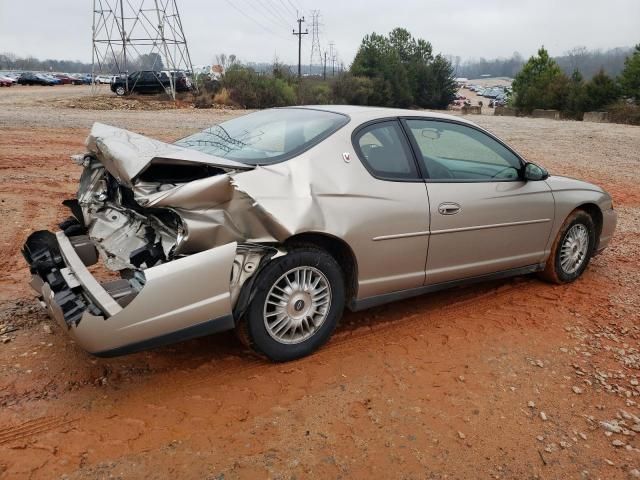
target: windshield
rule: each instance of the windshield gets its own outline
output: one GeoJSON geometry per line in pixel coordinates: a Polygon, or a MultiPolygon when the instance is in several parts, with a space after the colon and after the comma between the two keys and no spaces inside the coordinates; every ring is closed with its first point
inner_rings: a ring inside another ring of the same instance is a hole
{"type": "Polygon", "coordinates": [[[185,138],[177,141],[176,145],[200,151],[215,156],[230,159],[252,165],[261,165],[274,163],[299,154],[330,135],[348,122],[349,118],[345,115],[318,110],[295,108],[283,108],[260,111],[227,121],[185,138]]]}

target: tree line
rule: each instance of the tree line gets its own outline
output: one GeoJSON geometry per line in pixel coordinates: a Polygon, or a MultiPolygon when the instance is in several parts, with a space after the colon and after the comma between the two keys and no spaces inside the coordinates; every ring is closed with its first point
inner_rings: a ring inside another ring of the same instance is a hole
{"type": "Polygon", "coordinates": [[[640,43],[623,62],[623,67],[618,76],[609,76],[602,67],[592,78],[586,81],[577,66],[569,76],[564,72],[557,60],[549,56],[548,51],[543,47],[523,65],[522,69],[516,74],[513,84],[513,95],[512,103],[517,109],[528,114],[534,109],[553,109],[561,111],[569,118],[581,119],[585,111],[607,110],[616,113],[624,110],[630,123],[640,122],[640,68],[640,43]]]}
{"type": "MultiPolygon", "coordinates": [[[[578,46],[553,59],[565,74],[571,75],[577,68],[586,80],[596,75],[602,68],[609,76],[617,76],[623,71],[625,59],[633,52],[633,47],[616,48],[605,50],[590,50],[583,46],[578,46]]],[[[507,77],[514,78],[524,65],[527,60],[519,53],[515,51],[511,57],[505,58],[470,60],[463,62],[459,56],[448,56],[449,61],[453,64],[456,76],[470,78],[478,78],[482,75],[489,75],[493,77],[507,77]]]]}
{"type": "MultiPolygon", "coordinates": [[[[411,107],[445,109],[454,98],[457,90],[451,63],[441,54],[434,54],[432,45],[424,39],[416,38],[406,29],[396,28],[387,35],[372,33],[365,36],[349,69],[324,81],[320,76],[299,79],[292,74],[288,66],[275,62],[270,72],[263,74],[248,66],[236,63],[229,68],[219,84],[220,90],[213,92],[213,98],[209,101],[206,96],[201,99],[202,106],[218,102],[235,104],[248,108],[258,108],[296,104],[319,104],[328,103],[396,107],[411,107]]],[[[216,90],[216,85],[205,84],[205,89],[216,90]]]]}
{"type": "MultiPolygon", "coordinates": [[[[92,64],[79,61],[49,59],[41,60],[31,56],[21,57],[11,53],[0,53],[0,70],[35,71],[46,71],[70,73],[90,73],[92,70],[92,64]]],[[[141,70],[154,70],[159,71],[164,69],[162,58],[158,53],[154,52],[140,55],[136,58],[128,60],[127,69],[130,72],[141,70]]],[[[95,73],[115,74],[119,73],[115,62],[110,62],[102,66],[101,71],[95,73]]]]}

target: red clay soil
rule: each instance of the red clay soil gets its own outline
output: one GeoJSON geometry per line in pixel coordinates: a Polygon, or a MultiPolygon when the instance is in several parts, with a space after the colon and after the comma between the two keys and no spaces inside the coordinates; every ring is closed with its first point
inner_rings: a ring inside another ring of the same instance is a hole
{"type": "MultiPolygon", "coordinates": [[[[331,343],[311,357],[287,364],[272,364],[248,354],[231,332],[116,359],[95,359],[81,350],[43,313],[27,286],[28,271],[19,251],[25,236],[34,229],[51,228],[67,214],[59,203],[74,193],[80,170],[67,157],[81,151],[86,128],[5,128],[0,131],[0,339],[0,479],[103,478],[257,479],[324,478],[473,479],[640,478],[638,384],[640,372],[640,198],[637,173],[616,174],[607,163],[584,166],[559,153],[545,165],[603,183],[612,192],[621,220],[612,247],[594,260],[581,280],[566,286],[550,285],[530,276],[442,292],[357,313],[347,313],[331,343]]],[[[635,172],[639,171],[640,129],[614,130],[611,143],[618,135],[635,135],[635,172]]],[[[512,132],[510,141],[544,162],[534,144],[512,132]]],[[[543,121],[558,128],[576,123],[543,121]]],[[[493,130],[510,137],[505,124],[493,130]]],[[[169,138],[168,133],[156,128],[156,137],[169,138]]]]}

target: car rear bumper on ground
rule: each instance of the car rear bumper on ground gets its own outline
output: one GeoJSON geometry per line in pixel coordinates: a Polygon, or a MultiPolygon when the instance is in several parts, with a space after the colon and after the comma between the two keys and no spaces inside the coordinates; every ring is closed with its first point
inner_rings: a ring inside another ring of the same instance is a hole
{"type": "Polygon", "coordinates": [[[86,267],[96,261],[95,248],[86,236],[68,237],[62,232],[53,233],[41,231],[33,233],[26,241],[23,252],[33,275],[31,285],[39,295],[50,316],[60,324],[82,348],[98,356],[115,356],[234,328],[231,303],[230,284],[231,271],[236,251],[236,243],[231,243],[146,269],[142,275],[100,283],[86,267]]]}

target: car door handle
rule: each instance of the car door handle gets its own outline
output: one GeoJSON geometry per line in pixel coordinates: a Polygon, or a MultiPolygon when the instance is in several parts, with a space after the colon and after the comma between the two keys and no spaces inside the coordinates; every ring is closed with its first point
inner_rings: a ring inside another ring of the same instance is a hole
{"type": "Polygon", "coordinates": [[[444,203],[440,204],[438,208],[438,212],[442,215],[454,215],[460,212],[461,208],[459,204],[451,202],[446,202],[448,203],[444,203]]]}

